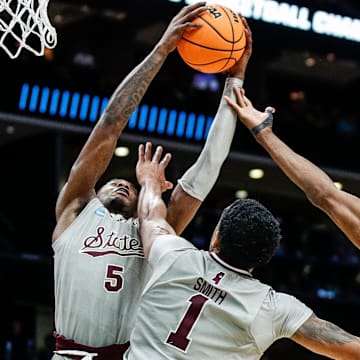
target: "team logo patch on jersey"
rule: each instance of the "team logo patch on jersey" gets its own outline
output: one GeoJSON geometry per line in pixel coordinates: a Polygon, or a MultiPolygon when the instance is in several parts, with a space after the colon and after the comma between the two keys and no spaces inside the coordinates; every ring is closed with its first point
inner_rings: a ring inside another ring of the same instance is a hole
{"type": "Polygon", "coordinates": [[[101,208],[96,209],[95,214],[102,217],[104,216],[106,211],[104,207],[99,207],[101,208]]]}
{"type": "Polygon", "coordinates": [[[224,272],[220,272],[216,274],[216,276],[211,280],[217,285],[225,275],[225,273],[224,272]]]}

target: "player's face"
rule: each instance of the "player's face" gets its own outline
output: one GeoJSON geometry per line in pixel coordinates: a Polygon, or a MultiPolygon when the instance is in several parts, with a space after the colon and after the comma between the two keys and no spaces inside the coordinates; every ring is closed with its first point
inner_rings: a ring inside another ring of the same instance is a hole
{"type": "Polygon", "coordinates": [[[138,196],[138,192],[135,186],[130,182],[126,180],[122,179],[113,179],[108,182],[98,191],[97,195],[102,203],[112,212],[121,214],[126,217],[135,216],[137,207],[138,196]]]}

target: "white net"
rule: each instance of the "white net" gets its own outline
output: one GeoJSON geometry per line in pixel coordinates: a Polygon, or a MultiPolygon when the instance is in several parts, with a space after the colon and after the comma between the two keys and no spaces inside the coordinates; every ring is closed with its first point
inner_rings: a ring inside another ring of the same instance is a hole
{"type": "Polygon", "coordinates": [[[26,49],[38,56],[43,56],[45,48],[55,48],[57,41],[57,34],[55,29],[50,23],[48,16],[48,0],[0,0],[0,45],[12,59],[18,57],[22,49],[26,49]]]}

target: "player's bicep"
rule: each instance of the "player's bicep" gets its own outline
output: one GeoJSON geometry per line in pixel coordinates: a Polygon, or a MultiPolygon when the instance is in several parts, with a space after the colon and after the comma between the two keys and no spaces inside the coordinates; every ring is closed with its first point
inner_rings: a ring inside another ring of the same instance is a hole
{"type": "Polygon", "coordinates": [[[147,219],[140,221],[140,230],[141,240],[143,245],[144,253],[145,258],[148,258],[153,243],[163,235],[175,235],[174,229],[169,225],[165,219],[158,218],[160,219],[147,219]]]}
{"type": "Polygon", "coordinates": [[[313,314],[295,333],[291,338],[293,340],[299,344],[314,352],[331,358],[358,359],[360,358],[360,343],[359,338],[345,331],[333,323],[321,319],[313,314]]]}
{"type": "Polygon", "coordinates": [[[104,124],[98,123],[86,142],[76,160],[70,170],[66,185],[62,191],[62,197],[61,201],[64,208],[67,204],[78,198],[84,199],[88,199],[93,196],[92,192],[97,182],[104,173],[110,162],[116,145],[117,139],[114,133],[114,126],[105,126],[104,124]]]}
{"type": "Polygon", "coordinates": [[[177,185],[172,194],[168,205],[167,220],[174,229],[177,235],[180,235],[191,221],[194,217],[202,202],[188,194],[184,191],[180,185],[177,185]]]}
{"type": "Polygon", "coordinates": [[[352,194],[347,193],[343,191],[336,191],[333,196],[333,197],[329,199],[326,211],[330,217],[351,241],[360,249],[360,199],[352,194]]]}

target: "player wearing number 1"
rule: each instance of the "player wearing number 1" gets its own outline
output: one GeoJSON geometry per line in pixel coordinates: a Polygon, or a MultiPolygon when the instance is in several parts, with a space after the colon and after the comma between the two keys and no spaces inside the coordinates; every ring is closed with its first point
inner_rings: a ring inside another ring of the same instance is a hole
{"type": "Polygon", "coordinates": [[[360,338],[346,332],[335,325],[317,317],[310,308],[292,296],[274,291],[271,287],[253,278],[252,271],[255,267],[269,262],[278,247],[281,236],[279,223],[263,205],[253,199],[237,200],[224,210],[211,240],[209,252],[198,250],[189,242],[178,236],[166,220],[167,209],[161,197],[162,193],[160,185],[165,177],[164,171],[170,159],[168,153],[161,161],[162,151],[159,147],[152,158],[148,147],[140,146],[137,168],[138,181],[142,187],[139,195],[138,212],[140,223],[140,231],[145,253],[154,272],[144,291],[134,330],[130,339],[131,345],[124,356],[125,360],[224,359],[259,360],[267,348],[278,339],[287,337],[314,352],[335,359],[355,360],[360,358],[360,338]]]}
{"type": "MultiPolygon", "coordinates": [[[[204,1],[182,9],[173,19],[154,50],[126,77],[112,95],[107,108],[93,130],[71,169],[67,182],[59,195],[56,206],[57,223],[53,235],[55,290],[56,359],[77,359],[87,354],[97,354],[97,360],[119,360],[127,347],[144,284],[147,280],[148,266],[144,258],[136,215],[138,194],[134,184],[122,179],[114,179],[106,183],[96,194],[95,186],[105,171],[112,157],[119,137],[126,125],[130,115],[138,105],[148,87],[170,52],[174,50],[183,32],[197,26],[190,21],[206,9],[204,1]]],[[[182,176],[170,197],[167,219],[172,225],[179,235],[190,221],[215,182],[221,167],[228,154],[237,122],[236,113],[222,100],[203,149],[194,165],[182,176]]],[[[234,85],[241,86],[251,51],[251,35],[247,30],[248,46],[243,56],[230,72],[233,77],[227,78],[224,93],[231,96],[234,85]]],[[[163,191],[171,186],[163,179],[163,191]]]]}

